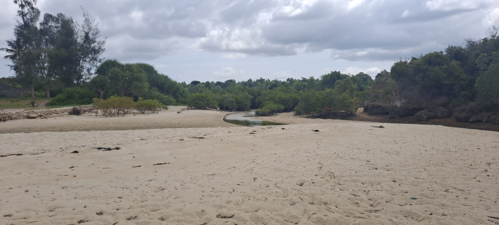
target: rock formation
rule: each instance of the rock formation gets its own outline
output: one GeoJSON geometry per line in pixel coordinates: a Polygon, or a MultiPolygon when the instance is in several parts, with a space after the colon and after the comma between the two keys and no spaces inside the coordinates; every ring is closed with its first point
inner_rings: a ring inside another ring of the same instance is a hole
{"type": "Polygon", "coordinates": [[[75,107],[69,108],[71,107],[53,109],[39,110],[28,111],[6,112],[0,112],[0,122],[4,122],[9,120],[32,119],[45,119],[50,116],[53,115],[63,114],[67,113],[71,115],[69,112],[75,108],[76,108],[81,112],[77,115],[81,115],[84,113],[92,112],[93,110],[93,106],[82,106],[80,107],[75,107]]]}

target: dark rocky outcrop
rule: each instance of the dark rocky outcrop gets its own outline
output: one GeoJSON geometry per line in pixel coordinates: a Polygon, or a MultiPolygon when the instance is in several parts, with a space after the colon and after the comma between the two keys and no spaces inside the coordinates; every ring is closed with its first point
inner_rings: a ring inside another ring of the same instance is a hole
{"type": "Polygon", "coordinates": [[[493,124],[499,125],[499,115],[493,115],[489,117],[489,122],[493,124]]]}
{"type": "Polygon", "coordinates": [[[426,107],[421,107],[415,106],[413,107],[407,106],[403,107],[391,107],[389,112],[390,118],[395,118],[404,117],[413,116],[418,112],[426,109],[424,108],[426,107]]]}
{"type": "Polygon", "coordinates": [[[429,108],[430,105],[435,104],[447,104],[448,100],[444,98],[436,98],[430,93],[423,91],[421,87],[412,85],[399,84],[399,85],[392,95],[390,99],[390,110],[389,112],[390,118],[396,118],[401,117],[414,116],[416,113],[429,108]],[[435,103],[431,102],[435,100],[435,103]]]}
{"type": "Polygon", "coordinates": [[[420,121],[425,121],[433,117],[434,115],[433,113],[428,110],[424,110],[417,112],[415,115],[416,119],[420,121]]]}
{"type": "Polygon", "coordinates": [[[430,107],[448,107],[450,102],[448,97],[444,96],[441,96],[437,98],[430,101],[429,106],[430,107]]]}
{"type": "Polygon", "coordinates": [[[81,109],[77,107],[73,107],[69,112],[68,110],[68,114],[71,115],[80,115],[82,114],[82,110],[81,109]]]}
{"type": "Polygon", "coordinates": [[[366,102],[364,106],[364,112],[366,112],[370,115],[385,115],[389,113],[390,105],[386,104],[387,103],[373,102],[366,102]]]}
{"type": "Polygon", "coordinates": [[[465,104],[455,108],[453,112],[453,116],[457,121],[464,122],[468,122],[472,116],[476,115],[482,111],[482,109],[477,102],[471,102],[466,104],[465,104]]]}
{"type": "Polygon", "coordinates": [[[476,115],[474,115],[467,121],[471,123],[480,122],[485,123],[489,120],[490,116],[490,114],[485,112],[481,113],[480,113],[476,115]]]}
{"type": "Polygon", "coordinates": [[[29,119],[37,119],[38,117],[38,115],[36,114],[30,114],[26,115],[26,118],[29,119]]]}
{"type": "Polygon", "coordinates": [[[443,96],[440,90],[435,89],[431,91],[424,89],[420,86],[412,84],[409,82],[399,81],[397,87],[386,102],[366,102],[364,111],[371,115],[384,115],[388,114],[390,119],[403,117],[414,116],[420,121],[425,121],[429,119],[437,119],[454,117],[456,121],[474,123],[479,122],[484,123],[489,122],[495,124],[499,124],[499,119],[497,113],[499,110],[499,100],[493,101],[491,105],[482,105],[476,102],[467,102],[466,104],[458,105],[460,103],[451,103],[461,101],[464,99],[453,99],[456,101],[451,101],[449,97],[443,96]]]}
{"type": "Polygon", "coordinates": [[[433,117],[438,119],[441,118],[447,118],[451,116],[451,112],[447,108],[441,107],[437,107],[429,110],[433,113],[433,117]]]}
{"type": "MultiPolygon", "coordinates": [[[[0,111],[0,122],[5,122],[10,120],[31,119],[44,119],[49,117],[53,115],[59,115],[64,114],[69,112],[72,108],[66,107],[65,108],[49,109],[42,110],[26,111],[22,110],[13,112],[11,111],[0,111]]],[[[94,110],[93,106],[81,106],[80,109],[81,114],[91,112],[94,110]]]]}

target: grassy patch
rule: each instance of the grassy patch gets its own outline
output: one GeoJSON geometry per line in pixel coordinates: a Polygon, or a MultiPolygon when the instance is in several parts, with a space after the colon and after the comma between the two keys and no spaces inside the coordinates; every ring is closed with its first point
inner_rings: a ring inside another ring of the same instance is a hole
{"type": "MultiPolygon", "coordinates": [[[[31,99],[19,98],[0,98],[0,110],[5,109],[22,109],[31,110],[40,109],[31,106],[31,99]]],[[[37,104],[45,103],[49,101],[49,99],[44,98],[46,99],[38,99],[36,100],[37,104]]]]}

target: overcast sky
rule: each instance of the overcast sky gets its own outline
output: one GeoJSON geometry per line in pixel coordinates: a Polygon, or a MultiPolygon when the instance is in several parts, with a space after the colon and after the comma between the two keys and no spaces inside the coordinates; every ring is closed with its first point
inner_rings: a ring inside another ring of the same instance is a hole
{"type": "MultiPolygon", "coordinates": [[[[108,59],[116,59],[124,63],[143,62],[153,65],[160,72],[178,81],[224,81],[228,79],[243,80],[259,78],[279,79],[319,76],[332,71],[354,74],[364,72],[374,76],[382,69],[389,70],[395,61],[434,51],[442,51],[449,45],[463,45],[466,38],[481,39],[493,25],[499,26],[499,0],[302,0],[154,0],[38,0],[37,7],[44,13],[63,13],[82,22],[80,5],[84,7],[99,24],[103,38],[107,38],[104,57],[108,59]]],[[[6,47],[5,40],[13,38],[13,28],[16,22],[16,7],[11,0],[0,0],[0,47],[6,47]]],[[[13,72],[5,65],[9,63],[1,52],[0,77],[12,76],[13,72]]]]}

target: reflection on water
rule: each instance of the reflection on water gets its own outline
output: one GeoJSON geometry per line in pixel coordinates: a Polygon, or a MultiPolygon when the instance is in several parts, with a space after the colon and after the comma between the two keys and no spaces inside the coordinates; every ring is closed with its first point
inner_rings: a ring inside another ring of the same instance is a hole
{"type": "Polygon", "coordinates": [[[255,111],[251,111],[249,112],[245,112],[226,115],[224,118],[224,121],[227,122],[238,125],[254,127],[254,126],[258,126],[279,125],[285,125],[285,124],[259,120],[259,119],[255,118],[255,111]]]}

